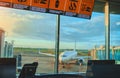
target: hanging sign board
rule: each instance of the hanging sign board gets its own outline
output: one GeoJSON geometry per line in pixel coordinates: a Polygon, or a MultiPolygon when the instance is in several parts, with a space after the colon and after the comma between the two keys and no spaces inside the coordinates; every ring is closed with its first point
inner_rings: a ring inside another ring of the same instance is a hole
{"type": "Polygon", "coordinates": [[[30,4],[31,0],[12,0],[13,6],[13,8],[18,9],[29,10],[30,8],[30,4]]]}
{"type": "Polygon", "coordinates": [[[72,16],[76,16],[79,11],[81,0],[67,0],[66,6],[65,9],[65,15],[72,16]]]}
{"type": "Polygon", "coordinates": [[[7,7],[11,7],[11,2],[13,1],[9,0],[0,0],[0,6],[7,7]]]}
{"type": "Polygon", "coordinates": [[[94,4],[94,0],[82,0],[81,4],[80,5],[79,15],[87,16],[91,16],[93,9],[94,4]]]}
{"type": "Polygon", "coordinates": [[[61,14],[62,15],[64,13],[65,9],[65,3],[68,1],[66,0],[50,0],[49,9],[49,13],[57,14],[61,14]]]}
{"type": "Polygon", "coordinates": [[[40,12],[45,12],[43,13],[47,12],[47,11],[49,4],[49,0],[32,0],[31,5],[31,6],[30,10],[40,12]]]}
{"type": "Polygon", "coordinates": [[[0,6],[9,7],[19,9],[34,11],[46,13],[58,14],[62,15],[75,17],[84,18],[90,19],[92,12],[94,4],[94,0],[0,0],[0,6]]]}

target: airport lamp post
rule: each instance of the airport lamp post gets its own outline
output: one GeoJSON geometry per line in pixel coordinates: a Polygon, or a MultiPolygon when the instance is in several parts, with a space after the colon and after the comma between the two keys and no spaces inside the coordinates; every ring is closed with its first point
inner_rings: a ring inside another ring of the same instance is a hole
{"type": "Polygon", "coordinates": [[[55,63],[54,67],[55,65],[54,69],[54,73],[58,74],[59,70],[58,71],[59,63],[59,47],[60,35],[60,15],[57,15],[57,20],[56,33],[56,37],[55,50],[55,63]]]}
{"type": "Polygon", "coordinates": [[[105,48],[106,52],[105,50],[106,54],[106,60],[110,60],[110,17],[109,8],[110,4],[109,6],[110,1],[107,0],[105,6],[105,30],[106,28],[105,35],[105,48]]]}

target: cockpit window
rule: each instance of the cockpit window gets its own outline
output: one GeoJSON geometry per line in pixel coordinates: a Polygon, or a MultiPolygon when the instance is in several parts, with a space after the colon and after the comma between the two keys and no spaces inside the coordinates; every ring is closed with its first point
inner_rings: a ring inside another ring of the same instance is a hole
{"type": "Polygon", "coordinates": [[[68,57],[65,55],[61,56],[64,57],[68,57]]]}

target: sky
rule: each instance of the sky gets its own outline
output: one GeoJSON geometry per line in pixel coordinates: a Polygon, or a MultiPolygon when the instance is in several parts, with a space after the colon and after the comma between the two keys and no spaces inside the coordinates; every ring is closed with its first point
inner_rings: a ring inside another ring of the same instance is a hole
{"type": "MultiPolygon", "coordinates": [[[[53,14],[44,13],[28,11],[12,9],[10,8],[6,8],[0,7],[0,28],[4,30],[5,30],[5,41],[12,42],[10,41],[14,40],[14,46],[17,47],[24,47],[41,48],[55,48],[56,30],[56,19],[57,15],[53,14]]],[[[59,16],[61,17],[60,26],[60,48],[66,48],[73,49],[74,47],[75,41],[76,43],[77,49],[90,49],[94,48],[95,45],[102,46],[100,45],[105,45],[105,28],[104,19],[104,15],[103,13],[99,13],[93,12],[91,18],[92,19],[86,19],[73,17],[65,16],[59,16]]],[[[110,38],[111,46],[119,46],[120,44],[120,15],[117,15],[111,14],[110,26],[111,28],[110,38]]]]}

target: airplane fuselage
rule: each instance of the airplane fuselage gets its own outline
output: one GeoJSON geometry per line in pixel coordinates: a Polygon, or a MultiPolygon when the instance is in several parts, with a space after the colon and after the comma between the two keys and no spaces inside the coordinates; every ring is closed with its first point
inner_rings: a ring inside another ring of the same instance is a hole
{"type": "Polygon", "coordinates": [[[66,51],[62,53],[61,53],[59,57],[59,63],[69,63],[69,61],[74,60],[77,55],[77,52],[75,51],[66,51]]]}

